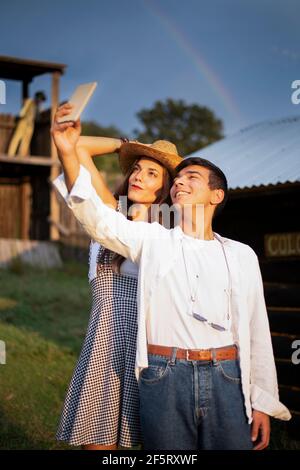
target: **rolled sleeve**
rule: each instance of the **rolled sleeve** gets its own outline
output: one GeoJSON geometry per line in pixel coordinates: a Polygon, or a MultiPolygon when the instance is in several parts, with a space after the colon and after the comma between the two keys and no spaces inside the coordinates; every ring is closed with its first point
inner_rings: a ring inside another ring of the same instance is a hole
{"type": "Polygon", "coordinates": [[[54,186],[63,197],[76,218],[91,238],[107,248],[137,263],[138,262],[146,239],[159,237],[164,235],[167,230],[156,223],[150,224],[146,222],[134,222],[130,221],[122,214],[116,211],[115,208],[109,207],[103,202],[92,185],[90,174],[81,164],[79,174],[69,194],[65,184],[64,175],[61,175],[53,181],[54,186]]]}
{"type": "Polygon", "coordinates": [[[93,188],[91,182],[91,176],[87,169],[80,164],[80,169],[79,174],[69,194],[65,181],[65,178],[63,173],[58,176],[52,183],[59,193],[64,199],[71,209],[73,201],[77,202],[88,199],[92,196],[92,192],[93,188]]]}
{"type": "Polygon", "coordinates": [[[262,389],[255,384],[251,384],[250,389],[251,404],[253,409],[263,412],[275,418],[282,420],[287,421],[291,419],[291,414],[285,405],[280,402],[278,397],[271,394],[262,389]]]}

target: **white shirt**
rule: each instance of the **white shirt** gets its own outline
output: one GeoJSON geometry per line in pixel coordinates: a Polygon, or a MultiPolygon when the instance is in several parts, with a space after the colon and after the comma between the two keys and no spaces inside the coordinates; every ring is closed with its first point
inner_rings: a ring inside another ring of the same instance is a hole
{"type": "MultiPolygon", "coordinates": [[[[163,278],[173,267],[180,251],[183,235],[182,231],[177,229],[168,230],[157,223],[133,222],[126,219],[124,215],[106,206],[97,194],[91,183],[91,176],[84,167],[80,165],[80,173],[69,195],[62,174],[53,183],[65,199],[77,219],[92,238],[110,249],[139,264],[138,293],[138,329],[136,363],[137,371],[148,366],[147,347],[147,327],[151,322],[151,297],[157,295],[157,289],[163,278]]],[[[232,313],[231,330],[235,343],[239,349],[242,387],[248,421],[252,423],[252,409],[259,410],[279,419],[288,420],[292,417],[290,412],[279,400],[277,377],[267,313],[264,297],[262,280],[257,257],[249,246],[217,235],[225,250],[230,270],[232,291],[231,300],[231,309],[232,313]]],[[[165,306],[161,305],[161,311],[165,306]]]]}
{"type": "MultiPolygon", "coordinates": [[[[100,243],[91,240],[90,246],[89,257],[89,267],[88,278],[90,283],[97,275],[97,258],[100,247],[100,243]]],[[[138,278],[138,265],[134,263],[128,259],[125,259],[122,263],[120,267],[120,274],[136,278],[138,278]]]]}
{"type": "MultiPolygon", "coordinates": [[[[188,279],[186,273],[183,254],[179,253],[178,259],[168,274],[161,281],[157,288],[156,295],[152,296],[151,309],[147,324],[147,340],[149,344],[178,347],[188,349],[203,349],[216,348],[233,344],[233,336],[230,330],[230,320],[227,322],[228,308],[228,288],[229,282],[227,269],[221,244],[217,239],[211,241],[199,240],[183,234],[184,243],[183,247],[188,263],[188,279]],[[224,332],[218,331],[207,324],[196,319],[191,315],[192,311],[199,312],[221,325],[225,322],[228,330],[224,332]],[[195,296],[195,303],[191,301],[191,291],[195,296]],[[161,310],[162,305],[167,307],[161,310]]],[[[89,279],[90,283],[97,275],[97,257],[100,246],[99,242],[91,241],[90,250],[90,258],[89,279]]],[[[138,265],[127,259],[121,264],[120,274],[138,278],[138,265]]]]}
{"type": "Polygon", "coordinates": [[[230,321],[227,321],[228,309],[228,296],[227,292],[229,285],[228,273],[221,244],[217,239],[210,241],[200,240],[184,235],[180,227],[175,228],[182,237],[182,248],[178,252],[171,269],[160,279],[155,291],[155,295],[151,296],[149,310],[146,327],[148,344],[178,347],[188,349],[205,349],[226,346],[234,343],[233,336],[230,330],[230,321]],[[220,325],[226,324],[228,331],[219,331],[192,316],[193,311],[220,325]],[[191,296],[195,297],[195,302],[191,301],[191,296]],[[184,259],[188,265],[186,271],[184,259]]]}

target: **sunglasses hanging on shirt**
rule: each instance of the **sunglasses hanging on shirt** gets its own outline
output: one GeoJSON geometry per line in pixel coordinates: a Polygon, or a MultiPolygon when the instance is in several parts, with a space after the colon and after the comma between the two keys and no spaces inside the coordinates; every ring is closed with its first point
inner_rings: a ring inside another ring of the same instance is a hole
{"type": "MultiPolygon", "coordinates": [[[[223,326],[213,322],[209,321],[206,317],[201,314],[194,312],[194,304],[196,301],[196,294],[198,289],[199,283],[198,281],[194,294],[190,290],[190,298],[192,305],[191,312],[192,310],[192,316],[197,320],[205,323],[214,329],[221,331],[228,331],[228,326],[227,328],[223,326]]],[[[228,288],[226,291],[228,299],[227,300],[227,312],[226,319],[228,324],[230,319],[231,297],[231,277],[230,273],[229,266],[225,250],[221,241],[216,237],[215,237],[221,245],[225,261],[228,274],[228,288]]],[[[191,290],[191,284],[188,273],[186,260],[185,256],[183,243],[185,239],[182,239],[182,251],[185,268],[187,280],[191,290]]],[[[196,275],[197,280],[199,277],[199,275],[196,275]]]]}

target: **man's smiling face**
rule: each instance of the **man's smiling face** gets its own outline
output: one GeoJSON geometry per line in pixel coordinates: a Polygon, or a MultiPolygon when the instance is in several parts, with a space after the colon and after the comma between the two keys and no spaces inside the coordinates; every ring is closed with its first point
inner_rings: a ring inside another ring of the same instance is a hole
{"type": "Polygon", "coordinates": [[[209,205],[214,200],[215,190],[210,188],[209,183],[210,171],[209,169],[199,165],[190,165],[180,170],[174,179],[170,192],[173,204],[178,204],[181,206],[188,204],[192,205],[199,204],[209,205]]]}

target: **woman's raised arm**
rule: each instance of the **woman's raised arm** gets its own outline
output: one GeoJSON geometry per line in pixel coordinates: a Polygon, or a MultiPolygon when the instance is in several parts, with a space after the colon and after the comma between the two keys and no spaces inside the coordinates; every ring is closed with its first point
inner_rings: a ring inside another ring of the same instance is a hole
{"type": "Polygon", "coordinates": [[[94,162],[92,156],[110,153],[114,153],[121,143],[119,139],[111,139],[99,137],[80,137],[80,138],[76,147],[76,152],[80,163],[91,173],[92,183],[98,194],[105,204],[115,207],[117,206],[117,202],[100,171],[99,171],[94,162]],[[115,141],[108,144],[107,146],[106,141],[108,140],[115,141]],[[96,143],[94,139],[98,139],[96,143]]]}

